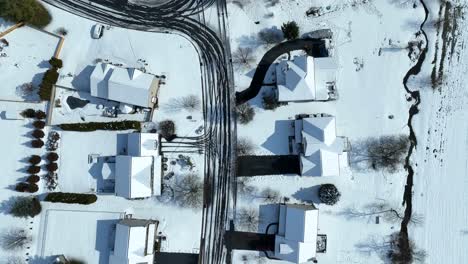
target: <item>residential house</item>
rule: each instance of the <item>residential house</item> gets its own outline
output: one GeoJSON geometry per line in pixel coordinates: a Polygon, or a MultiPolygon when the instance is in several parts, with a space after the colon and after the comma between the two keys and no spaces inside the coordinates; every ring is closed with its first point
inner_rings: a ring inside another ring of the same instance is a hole
{"type": "Polygon", "coordinates": [[[145,198],[153,196],[157,196],[161,194],[162,171],[162,156],[160,155],[159,134],[153,133],[129,133],[127,139],[126,155],[120,155],[116,156],[115,177],[115,195],[130,199],[145,198]]]}
{"type": "Polygon", "coordinates": [[[120,220],[115,229],[115,240],[114,247],[109,258],[109,264],[153,264],[154,262],[155,243],[158,225],[158,221],[152,220],[126,218],[121,220],[120,220]]]}
{"type": "Polygon", "coordinates": [[[339,176],[341,168],[348,167],[347,142],[346,138],[342,137],[337,137],[336,132],[336,126],[335,117],[322,115],[317,116],[299,117],[294,122],[294,136],[290,139],[294,153],[300,155],[300,170],[302,176],[339,176]]]}
{"type": "Polygon", "coordinates": [[[158,78],[152,75],[135,68],[124,68],[105,63],[98,63],[95,67],[90,77],[90,88],[92,96],[98,97],[123,103],[148,108],[152,108],[157,102],[157,96],[160,84],[158,78]]]}
{"type": "Polygon", "coordinates": [[[295,102],[322,101],[330,100],[336,98],[336,74],[338,66],[334,59],[330,57],[324,57],[316,58],[305,55],[293,57],[293,60],[283,60],[276,65],[276,69],[277,97],[279,102],[295,102]]]}
{"type": "Polygon", "coordinates": [[[281,204],[280,207],[278,223],[278,232],[275,237],[275,244],[274,257],[283,260],[295,263],[304,263],[315,259],[317,251],[318,221],[318,210],[314,205],[291,204],[281,204]]]}

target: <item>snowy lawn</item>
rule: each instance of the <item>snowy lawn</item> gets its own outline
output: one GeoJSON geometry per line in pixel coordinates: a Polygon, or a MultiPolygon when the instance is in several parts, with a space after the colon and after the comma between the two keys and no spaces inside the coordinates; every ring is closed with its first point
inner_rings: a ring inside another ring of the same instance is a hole
{"type": "Polygon", "coordinates": [[[21,86],[26,83],[32,83],[35,88],[40,84],[44,73],[50,66],[48,61],[54,54],[60,39],[57,37],[38,30],[25,26],[13,31],[3,37],[9,44],[6,47],[5,44],[0,44],[0,55],[0,73],[0,83],[2,83],[0,90],[0,99],[21,101],[28,100],[38,100],[38,96],[36,95],[36,91],[32,91],[32,94],[22,92],[21,86]]]}
{"type": "Polygon", "coordinates": [[[64,210],[47,210],[43,215],[43,219],[41,229],[42,233],[40,236],[41,239],[39,243],[40,257],[49,257],[63,254],[67,257],[81,260],[87,263],[105,264],[108,263],[109,255],[114,243],[113,238],[113,227],[123,215],[121,212],[96,211],[64,210]]]}

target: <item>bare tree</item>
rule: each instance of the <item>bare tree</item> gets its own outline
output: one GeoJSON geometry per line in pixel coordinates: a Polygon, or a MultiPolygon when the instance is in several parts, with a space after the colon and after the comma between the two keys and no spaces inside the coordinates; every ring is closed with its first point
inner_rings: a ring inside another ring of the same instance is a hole
{"type": "Polygon", "coordinates": [[[233,54],[232,59],[233,63],[238,67],[246,67],[246,68],[250,67],[253,62],[254,64],[255,59],[254,56],[253,51],[251,48],[247,48],[239,47],[233,54]]]}
{"type": "Polygon", "coordinates": [[[265,203],[277,203],[281,201],[281,196],[280,192],[269,187],[266,188],[261,191],[260,195],[260,199],[261,197],[265,203]]]}
{"type": "Polygon", "coordinates": [[[201,208],[203,204],[203,184],[201,180],[197,175],[193,174],[185,175],[182,179],[176,180],[173,188],[174,192],[174,198],[177,204],[182,207],[197,208],[201,208]]]}
{"type": "Polygon", "coordinates": [[[242,156],[253,155],[254,153],[255,147],[253,143],[250,139],[242,137],[240,138],[238,138],[237,143],[236,149],[237,153],[238,156],[242,156]]]}
{"type": "Polygon", "coordinates": [[[237,182],[237,190],[238,194],[251,199],[258,196],[258,188],[249,184],[250,182],[250,178],[248,177],[238,177],[236,178],[237,182]]]}
{"type": "Polygon", "coordinates": [[[8,230],[2,234],[1,241],[0,240],[1,245],[4,250],[8,250],[10,251],[23,249],[28,245],[31,243],[32,239],[30,235],[25,229],[19,228],[14,228],[16,229],[12,229],[8,230]]]}
{"type": "Polygon", "coordinates": [[[168,112],[177,112],[185,109],[186,110],[190,112],[196,111],[200,109],[201,103],[201,102],[200,98],[196,95],[188,95],[183,97],[177,98],[172,98],[167,104],[163,105],[163,109],[168,112]]]}
{"type": "Polygon", "coordinates": [[[383,136],[376,138],[372,137],[353,145],[350,160],[353,166],[358,169],[363,169],[370,168],[374,170],[384,170],[392,173],[398,170],[403,163],[409,147],[409,140],[407,136],[403,135],[391,135],[389,136],[383,136]]]}
{"type": "Polygon", "coordinates": [[[37,215],[41,212],[41,205],[39,201],[36,197],[32,196],[29,197],[19,196],[17,197],[16,197],[13,203],[11,208],[10,213],[16,217],[23,217],[21,218],[33,217],[37,215]]]}
{"type": "Polygon", "coordinates": [[[30,83],[25,83],[19,86],[18,86],[16,91],[17,95],[23,97],[23,98],[27,98],[31,96],[33,93],[35,89],[33,83],[29,82],[30,83]]]}
{"type": "Polygon", "coordinates": [[[237,225],[243,229],[241,230],[252,231],[256,231],[258,230],[258,226],[261,221],[259,215],[258,210],[257,210],[253,208],[240,208],[237,212],[236,219],[237,225]]]}
{"type": "Polygon", "coordinates": [[[387,254],[391,261],[396,264],[419,263],[424,263],[427,256],[426,250],[418,249],[413,240],[410,239],[407,234],[400,232],[399,233],[395,233],[391,235],[390,249],[387,254]]]}

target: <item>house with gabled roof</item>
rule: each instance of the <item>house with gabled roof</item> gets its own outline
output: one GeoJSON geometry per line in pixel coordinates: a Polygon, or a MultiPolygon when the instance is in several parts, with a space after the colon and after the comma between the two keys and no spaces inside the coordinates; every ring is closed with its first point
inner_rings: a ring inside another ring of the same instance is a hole
{"type": "Polygon", "coordinates": [[[90,77],[90,87],[91,95],[97,97],[132,105],[152,108],[157,102],[157,96],[159,88],[159,79],[153,75],[144,72],[139,69],[133,68],[125,68],[105,63],[98,63],[95,67],[90,77]]]}
{"type": "Polygon", "coordinates": [[[331,116],[322,115],[316,116],[301,117],[294,120],[294,135],[292,138],[293,151],[300,156],[300,170],[302,176],[336,176],[340,175],[340,168],[348,166],[347,143],[346,138],[342,137],[337,137],[336,132],[336,124],[335,117],[331,116]]]}
{"type": "Polygon", "coordinates": [[[153,133],[130,133],[127,137],[127,151],[126,155],[120,155],[116,156],[115,167],[115,195],[129,199],[148,198],[146,197],[157,196],[161,194],[162,170],[162,157],[160,154],[160,139],[159,134],[153,133]]]}
{"type": "Polygon", "coordinates": [[[276,66],[276,89],[277,97],[279,102],[296,102],[319,101],[324,101],[336,99],[336,74],[338,66],[335,60],[330,57],[321,57],[317,58],[305,55],[296,56],[291,60],[284,60],[279,62],[276,66]]]}
{"type": "Polygon", "coordinates": [[[154,262],[155,242],[157,233],[158,221],[152,220],[135,219],[131,218],[125,218],[118,222],[115,229],[115,238],[114,247],[109,258],[109,264],[153,264],[154,262]]]}
{"type": "Polygon", "coordinates": [[[275,242],[274,257],[283,260],[295,263],[304,263],[315,259],[317,251],[318,221],[318,210],[314,205],[292,204],[281,204],[280,207],[278,223],[278,231],[275,237],[275,242]]]}

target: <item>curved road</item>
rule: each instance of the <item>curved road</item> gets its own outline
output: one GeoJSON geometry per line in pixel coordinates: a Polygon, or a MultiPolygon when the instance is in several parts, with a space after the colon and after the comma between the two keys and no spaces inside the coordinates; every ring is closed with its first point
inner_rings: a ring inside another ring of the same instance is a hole
{"type": "Polygon", "coordinates": [[[235,159],[233,150],[235,145],[235,121],[233,117],[234,98],[233,93],[233,85],[229,82],[232,70],[230,62],[230,53],[228,45],[220,39],[227,36],[219,36],[215,31],[191,17],[202,12],[209,6],[216,4],[218,8],[218,15],[222,16],[220,25],[224,20],[226,0],[173,0],[158,6],[144,6],[127,3],[121,0],[41,0],[56,7],[80,16],[109,25],[138,30],[154,32],[171,31],[185,36],[193,43],[199,54],[201,63],[202,81],[203,109],[205,121],[205,134],[198,139],[205,142],[205,185],[201,243],[199,263],[215,264],[225,262],[224,235],[228,219],[228,214],[231,198],[235,159]]]}

